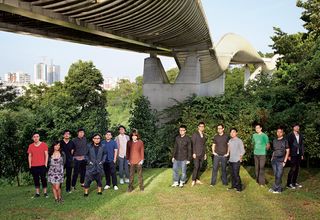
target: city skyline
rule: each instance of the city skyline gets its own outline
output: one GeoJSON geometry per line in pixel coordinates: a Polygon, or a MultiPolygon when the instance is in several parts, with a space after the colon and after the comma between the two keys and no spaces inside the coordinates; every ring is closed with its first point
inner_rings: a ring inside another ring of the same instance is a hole
{"type": "MultiPolygon", "coordinates": [[[[60,72],[60,80],[64,79],[70,65],[80,59],[87,61],[91,60],[102,73],[104,77],[123,78],[130,78],[131,81],[143,73],[143,64],[144,58],[148,58],[148,54],[144,54],[116,49],[91,46],[25,35],[21,35],[4,32],[0,32],[1,50],[6,52],[0,54],[0,58],[2,62],[0,66],[0,77],[3,78],[5,73],[21,71],[26,72],[33,76],[33,65],[42,61],[43,57],[51,58],[61,67],[60,72]]],[[[295,1],[289,0],[278,1],[274,0],[262,1],[247,0],[245,1],[235,0],[226,2],[203,0],[202,2],[208,22],[213,42],[217,43],[222,36],[230,31],[236,33],[247,39],[258,51],[267,52],[272,52],[271,48],[267,46],[273,43],[270,38],[273,34],[273,26],[279,27],[284,31],[288,33],[295,33],[299,31],[304,31],[300,18],[302,9],[295,7],[295,1]]],[[[166,70],[177,66],[176,65],[173,58],[164,57],[160,57],[166,70]]]]}

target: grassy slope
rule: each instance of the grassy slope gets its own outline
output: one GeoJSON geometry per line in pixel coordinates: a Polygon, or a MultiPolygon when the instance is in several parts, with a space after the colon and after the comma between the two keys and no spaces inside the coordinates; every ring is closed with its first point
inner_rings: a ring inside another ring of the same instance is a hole
{"type": "MultiPolygon", "coordinates": [[[[49,198],[31,199],[34,190],[31,186],[19,187],[3,187],[0,196],[0,219],[104,219],[210,219],[216,218],[229,219],[320,219],[320,173],[318,169],[301,171],[301,179],[306,180],[301,183],[305,186],[301,189],[293,191],[287,190],[280,195],[268,193],[268,188],[260,188],[251,177],[252,168],[242,169],[241,174],[245,189],[241,194],[228,190],[219,183],[214,187],[209,186],[211,171],[207,170],[202,176],[202,180],[207,184],[191,188],[189,183],[183,189],[170,187],[172,175],[172,169],[152,169],[144,171],[145,187],[144,193],[137,190],[131,193],[126,193],[126,187],[121,185],[119,191],[105,191],[101,197],[95,193],[95,184],[91,186],[92,191],[88,198],[83,198],[81,190],[64,196],[66,202],[60,206],[54,203],[51,192],[49,198]]],[[[271,170],[267,170],[267,178],[271,182],[267,185],[271,186],[273,180],[271,170]]]]}

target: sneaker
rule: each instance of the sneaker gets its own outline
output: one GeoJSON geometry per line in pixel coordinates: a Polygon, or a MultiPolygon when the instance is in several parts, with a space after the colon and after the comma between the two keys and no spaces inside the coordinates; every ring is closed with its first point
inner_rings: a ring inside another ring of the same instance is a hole
{"type": "Polygon", "coordinates": [[[240,192],[242,191],[237,189],[236,192],[238,193],[242,193],[240,192]]]}
{"type": "Polygon", "coordinates": [[[182,182],[180,182],[179,186],[181,189],[184,185],[184,183],[182,182]]]}
{"type": "Polygon", "coordinates": [[[175,182],[170,186],[175,187],[179,186],[179,183],[177,182],[175,182]]]}
{"type": "Polygon", "coordinates": [[[294,186],[297,188],[302,188],[302,185],[298,183],[297,182],[294,186]]]}
{"type": "Polygon", "coordinates": [[[47,193],[44,193],[44,197],[46,198],[50,198],[49,197],[47,193]]]}
{"type": "Polygon", "coordinates": [[[291,184],[288,186],[287,187],[287,188],[292,189],[296,189],[296,187],[291,184]]]}
{"type": "Polygon", "coordinates": [[[82,182],[81,187],[84,187],[86,185],[83,183],[82,182]]]}
{"type": "Polygon", "coordinates": [[[276,191],[271,188],[270,187],[269,192],[270,192],[274,194],[279,194],[281,192],[277,191],[276,191]]]}
{"type": "Polygon", "coordinates": [[[41,195],[37,193],[31,198],[39,198],[40,196],[41,195]]]}
{"type": "Polygon", "coordinates": [[[115,189],[113,190],[118,190],[118,187],[116,186],[112,187],[115,189]]]}
{"type": "Polygon", "coordinates": [[[110,187],[111,186],[107,185],[103,188],[106,190],[110,188],[110,187]]]}
{"type": "Polygon", "coordinates": [[[120,184],[124,184],[124,181],[121,177],[120,182],[120,184]]]}
{"type": "Polygon", "coordinates": [[[231,188],[227,188],[227,190],[233,190],[237,188],[234,187],[229,187],[231,188]]]}
{"type": "Polygon", "coordinates": [[[125,180],[125,183],[129,183],[129,179],[127,177],[125,180]]]}

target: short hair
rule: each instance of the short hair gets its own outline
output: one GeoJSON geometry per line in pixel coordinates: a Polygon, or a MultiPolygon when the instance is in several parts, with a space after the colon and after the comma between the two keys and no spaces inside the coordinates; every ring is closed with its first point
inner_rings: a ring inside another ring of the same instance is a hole
{"type": "Polygon", "coordinates": [[[183,124],[178,127],[181,128],[187,129],[187,126],[183,124]]]}
{"type": "Polygon", "coordinates": [[[295,123],[292,125],[292,129],[293,128],[296,126],[300,126],[300,124],[299,123],[295,123]]]}
{"type": "Polygon", "coordinates": [[[32,133],[32,137],[37,134],[40,136],[40,132],[36,131],[32,133]]]}
{"type": "Polygon", "coordinates": [[[132,136],[137,136],[137,139],[140,139],[141,138],[140,135],[137,130],[133,130],[130,135],[130,139],[132,140],[132,136]]]}
{"type": "Polygon", "coordinates": [[[81,131],[85,132],[85,129],[83,128],[79,128],[77,131],[77,133],[81,132],[81,131]]]}
{"type": "Polygon", "coordinates": [[[112,136],[112,132],[109,130],[108,129],[105,133],[105,134],[110,133],[112,136]]]}
{"type": "Polygon", "coordinates": [[[284,131],[284,127],[283,126],[279,126],[278,125],[277,130],[281,130],[284,131]]]}
{"type": "Polygon", "coordinates": [[[121,125],[118,127],[118,129],[119,131],[121,127],[122,128],[126,131],[126,130],[125,126],[121,125]]]}
{"type": "Polygon", "coordinates": [[[98,133],[96,133],[92,135],[91,139],[92,139],[97,136],[99,136],[101,140],[102,138],[102,136],[98,133]]]}
{"type": "Polygon", "coordinates": [[[224,129],[224,125],[221,123],[217,125],[217,127],[220,126],[224,129]]]}
{"type": "Polygon", "coordinates": [[[205,126],[205,123],[202,121],[198,123],[198,126],[203,125],[205,126]]]}
{"type": "Polygon", "coordinates": [[[70,135],[71,133],[71,131],[67,129],[63,131],[63,135],[68,132],[70,135]]]}
{"type": "Polygon", "coordinates": [[[230,129],[230,132],[233,130],[238,133],[238,130],[234,127],[230,129]]]}
{"type": "Polygon", "coordinates": [[[255,127],[258,126],[262,128],[262,125],[260,123],[256,123],[255,126],[255,127]]]}

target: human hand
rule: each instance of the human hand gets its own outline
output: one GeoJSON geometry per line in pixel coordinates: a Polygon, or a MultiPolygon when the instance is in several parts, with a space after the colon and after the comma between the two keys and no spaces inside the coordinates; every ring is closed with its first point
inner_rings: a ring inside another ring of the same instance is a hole
{"type": "Polygon", "coordinates": [[[190,164],[190,161],[187,161],[186,163],[187,165],[190,164]]]}
{"type": "Polygon", "coordinates": [[[174,163],[175,159],[176,158],[172,158],[172,163],[174,163]]]}
{"type": "Polygon", "coordinates": [[[129,160],[127,160],[128,165],[131,165],[129,160]]]}
{"type": "Polygon", "coordinates": [[[228,153],[224,155],[224,157],[228,157],[230,155],[228,153]]]}
{"type": "Polygon", "coordinates": [[[196,154],[193,154],[193,158],[196,159],[196,154]]]}
{"type": "Polygon", "coordinates": [[[291,158],[292,157],[288,156],[288,160],[291,160],[291,158]]]}
{"type": "Polygon", "coordinates": [[[142,165],[144,161],[142,159],[139,163],[139,165],[142,165]]]}
{"type": "Polygon", "coordinates": [[[90,160],[89,165],[93,165],[93,164],[90,160]]]}
{"type": "Polygon", "coordinates": [[[214,152],[213,151],[213,155],[218,156],[218,154],[214,152]]]}
{"type": "Polygon", "coordinates": [[[301,160],[304,160],[304,156],[301,156],[301,160]]]}
{"type": "Polygon", "coordinates": [[[205,161],[207,159],[207,155],[205,153],[204,158],[205,161]]]}

